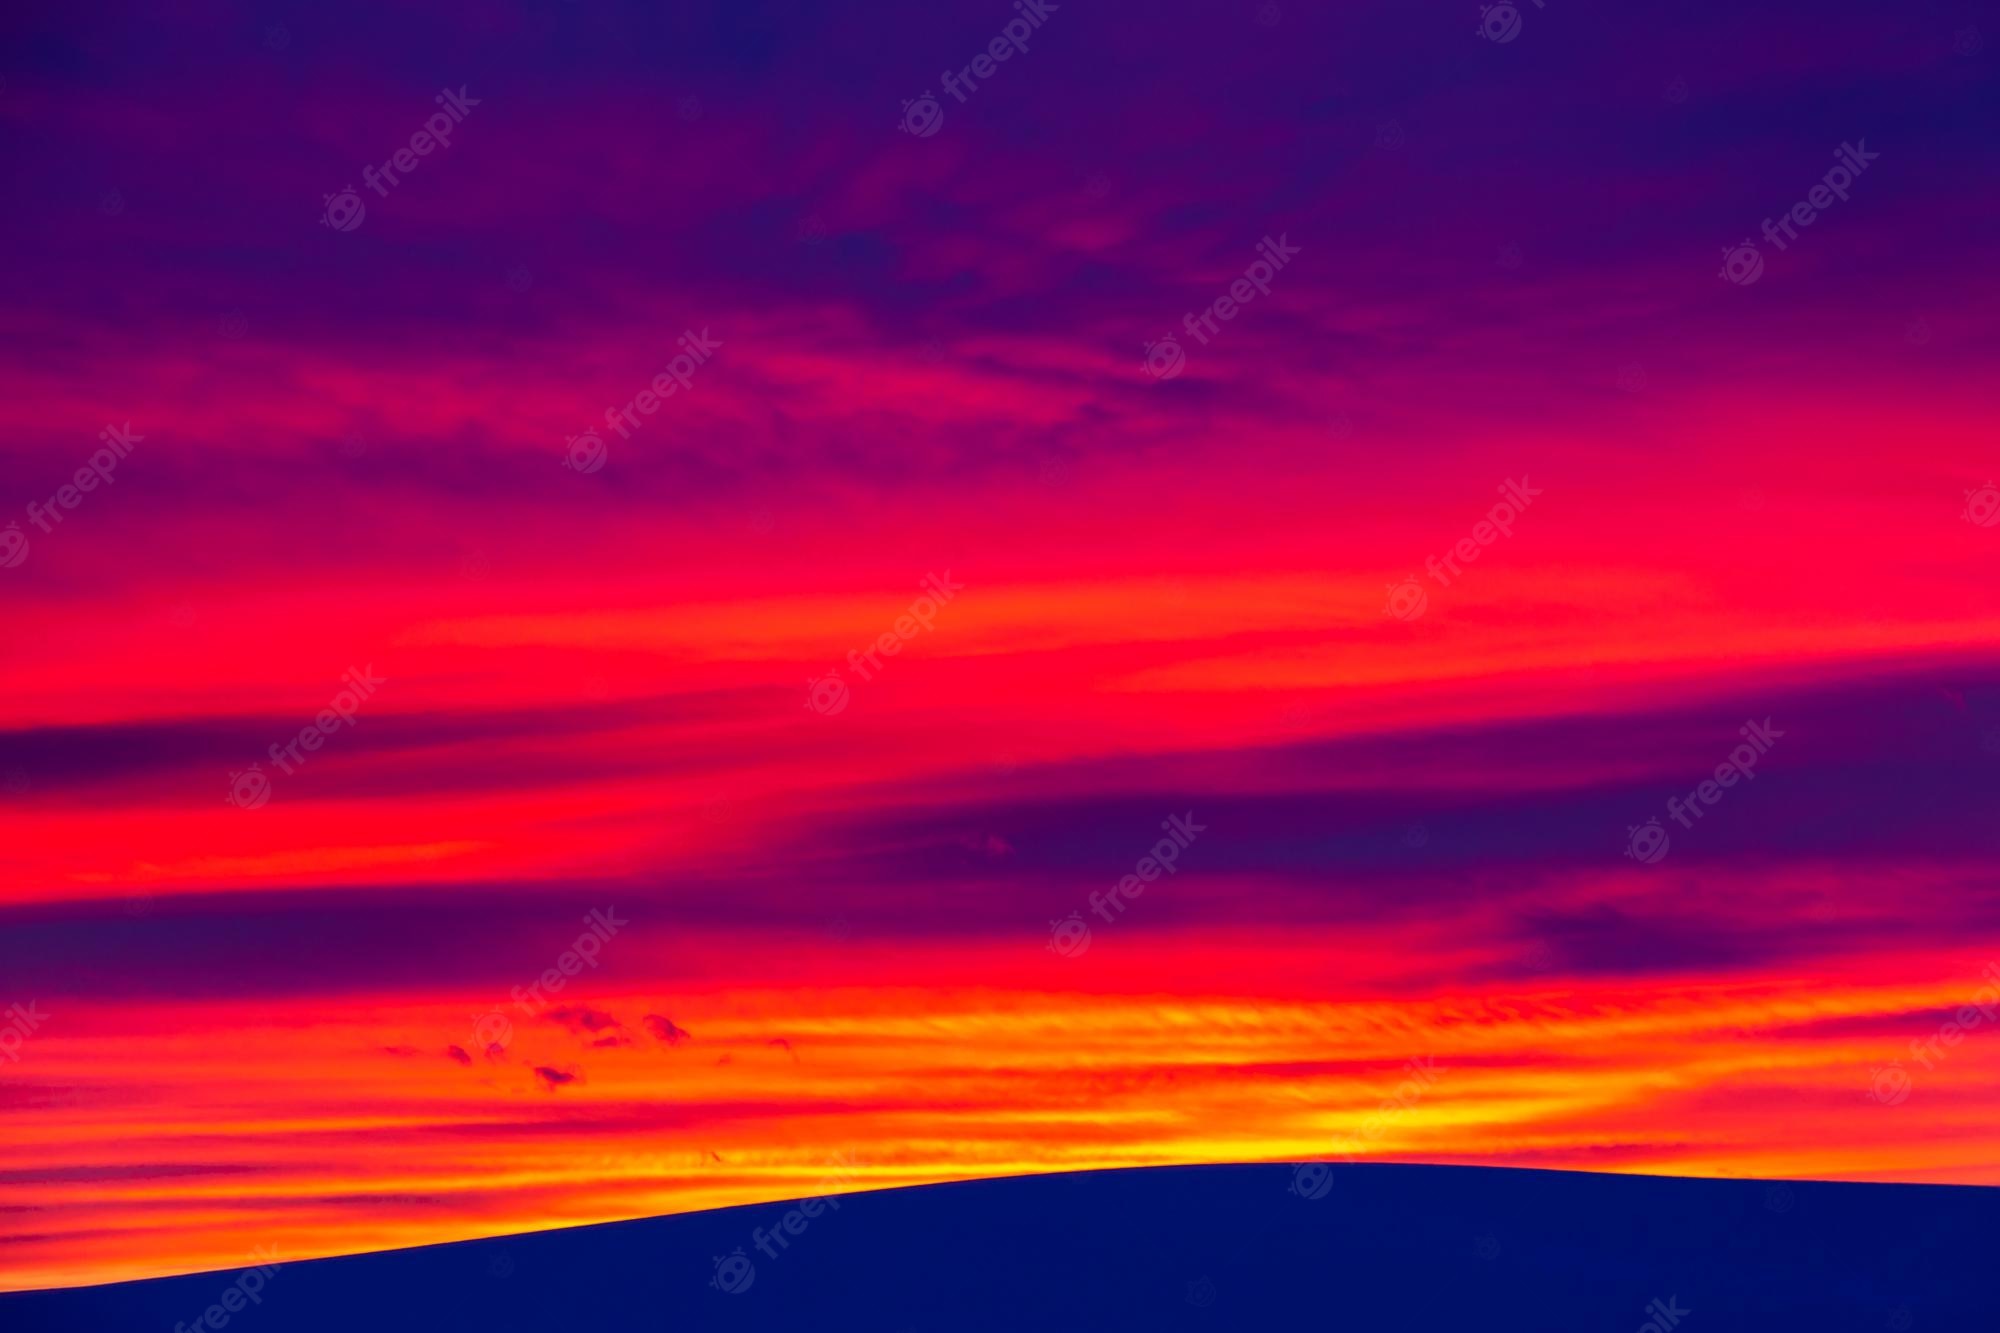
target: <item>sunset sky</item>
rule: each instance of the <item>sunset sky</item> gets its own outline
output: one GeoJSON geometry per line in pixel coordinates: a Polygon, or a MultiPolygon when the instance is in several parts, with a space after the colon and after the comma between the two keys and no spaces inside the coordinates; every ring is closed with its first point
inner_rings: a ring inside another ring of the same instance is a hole
{"type": "Polygon", "coordinates": [[[535,1],[457,6],[96,6],[0,18],[0,239],[9,255],[0,324],[0,1290],[74,1285],[508,1233],[854,1188],[1104,1166],[1350,1157],[1679,1174],[2000,1184],[2000,309],[1999,32],[1957,3],[1522,8],[1508,24],[1466,3],[1047,5],[1017,49],[993,4],[604,6],[535,1]]]}

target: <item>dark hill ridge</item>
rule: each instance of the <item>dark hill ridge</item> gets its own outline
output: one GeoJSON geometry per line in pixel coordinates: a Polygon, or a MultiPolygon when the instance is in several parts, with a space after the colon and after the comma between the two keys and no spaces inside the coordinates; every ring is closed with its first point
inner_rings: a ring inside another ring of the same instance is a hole
{"type": "MultiPolygon", "coordinates": [[[[1726,1330],[1907,1333],[2000,1330],[2000,1190],[1968,1187],[1717,1181],[1466,1167],[1261,1165],[1141,1169],[1014,1178],[871,1192],[803,1206],[772,1204],[285,1265],[225,1325],[234,1333],[648,1330],[938,1330],[1341,1330],[1722,1333],[1726,1330]]],[[[0,1331],[20,1333],[191,1329],[239,1278],[226,1272],[0,1298],[0,1331]]]]}

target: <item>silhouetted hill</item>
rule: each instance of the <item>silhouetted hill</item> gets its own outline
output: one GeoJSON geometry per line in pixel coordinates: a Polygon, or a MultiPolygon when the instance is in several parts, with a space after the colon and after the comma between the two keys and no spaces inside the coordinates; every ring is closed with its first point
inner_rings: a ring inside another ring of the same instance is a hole
{"type": "MultiPolygon", "coordinates": [[[[772,1204],[368,1255],[284,1264],[226,1324],[235,1333],[443,1333],[788,1329],[958,1332],[964,1330],[1333,1330],[1722,1333],[1726,1330],[1919,1333],[2000,1329],[2000,1190],[1958,1187],[1716,1181],[1453,1167],[1343,1165],[1338,1167],[1224,1166],[1111,1171],[972,1182],[848,1195],[808,1213],[772,1204]]],[[[225,1273],[0,1297],[0,1329],[13,1333],[190,1329],[238,1278],[225,1273]]]]}

